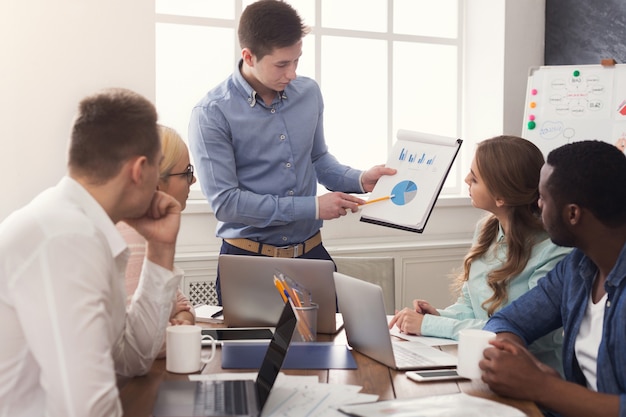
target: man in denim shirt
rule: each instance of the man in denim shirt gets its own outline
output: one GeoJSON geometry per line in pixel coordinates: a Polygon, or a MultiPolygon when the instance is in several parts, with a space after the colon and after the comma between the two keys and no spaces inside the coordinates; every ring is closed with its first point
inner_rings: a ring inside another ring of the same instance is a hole
{"type": "Polygon", "coordinates": [[[581,141],[562,146],[550,153],[542,170],[539,187],[543,221],[553,243],[576,248],[538,283],[536,287],[493,316],[484,328],[499,334],[492,347],[487,349],[479,365],[483,371],[482,378],[497,394],[536,402],[545,409],[567,416],[626,416],[626,296],[624,292],[626,284],[626,157],[615,146],[599,141],[581,141]],[[564,330],[563,360],[565,380],[533,358],[524,346],[551,331],[562,326],[564,330]]]}

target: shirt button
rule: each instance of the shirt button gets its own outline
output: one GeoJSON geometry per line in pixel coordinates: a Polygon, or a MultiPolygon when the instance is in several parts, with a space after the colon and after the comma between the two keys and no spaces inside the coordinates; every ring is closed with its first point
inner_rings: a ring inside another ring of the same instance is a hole
{"type": "Polygon", "coordinates": [[[611,303],[611,301],[609,300],[607,300],[606,305],[607,308],[610,307],[611,303]]]}
{"type": "Polygon", "coordinates": [[[288,195],[292,196],[293,194],[294,196],[294,191],[293,190],[289,190],[288,193],[288,195]]]}
{"type": "Polygon", "coordinates": [[[288,168],[290,168],[292,166],[291,163],[289,163],[289,162],[284,165],[288,168]]]}
{"type": "Polygon", "coordinates": [[[286,236],[283,236],[282,239],[282,241],[286,242],[288,239],[286,236]]]}
{"type": "Polygon", "coordinates": [[[280,140],[285,140],[286,139],[286,135],[282,134],[280,136],[280,140]]]}
{"type": "Polygon", "coordinates": [[[271,112],[273,115],[276,111],[273,107],[270,112],[271,112]]]}

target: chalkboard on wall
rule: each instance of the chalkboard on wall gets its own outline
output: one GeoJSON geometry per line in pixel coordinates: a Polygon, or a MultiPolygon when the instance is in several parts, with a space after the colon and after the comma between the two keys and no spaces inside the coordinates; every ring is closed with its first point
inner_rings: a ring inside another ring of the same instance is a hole
{"type": "Polygon", "coordinates": [[[614,59],[619,63],[626,63],[626,0],[546,0],[545,54],[544,59],[544,65],[599,64],[602,59],[614,59]]]}
{"type": "Polygon", "coordinates": [[[618,146],[623,150],[626,142],[626,63],[612,66],[592,65],[572,65],[546,66],[531,69],[528,80],[522,136],[534,143],[546,154],[551,150],[564,144],[580,140],[593,139],[602,140],[618,146]]]}

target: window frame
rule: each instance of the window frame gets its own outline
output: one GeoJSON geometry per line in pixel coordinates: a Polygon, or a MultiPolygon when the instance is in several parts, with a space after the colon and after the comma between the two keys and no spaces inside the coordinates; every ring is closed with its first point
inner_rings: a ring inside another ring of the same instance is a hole
{"type": "MultiPolygon", "coordinates": [[[[304,54],[312,54],[314,63],[314,77],[324,94],[324,83],[322,65],[322,39],[326,36],[379,40],[386,42],[387,46],[387,107],[385,116],[386,132],[386,146],[389,153],[395,141],[394,112],[394,76],[393,72],[394,42],[403,42],[438,45],[449,45],[456,48],[457,67],[456,74],[456,137],[462,138],[463,126],[464,80],[464,24],[465,20],[464,1],[456,0],[457,6],[457,34],[456,38],[432,37],[393,33],[393,0],[387,0],[387,31],[380,32],[332,28],[321,25],[323,0],[312,0],[315,4],[315,16],[314,23],[310,25],[311,30],[307,37],[313,37],[314,50],[306,50],[304,54]]],[[[238,59],[240,50],[236,36],[236,29],[241,12],[250,1],[233,0],[234,13],[233,18],[213,18],[166,14],[155,12],[155,28],[162,23],[233,29],[233,56],[238,59]]],[[[448,181],[442,192],[442,197],[458,197],[464,195],[463,178],[464,167],[468,165],[466,156],[472,144],[466,140],[450,172],[448,181]],[[451,182],[455,183],[453,187],[446,185],[451,182]]],[[[206,201],[197,182],[192,188],[189,197],[189,201],[206,201]]],[[[159,109],[159,85],[157,81],[156,90],[156,104],[159,109]]],[[[178,128],[179,132],[185,139],[187,134],[186,130],[178,128]]],[[[332,145],[333,135],[327,135],[327,142],[332,145]]],[[[199,90],[199,97],[204,93],[199,90]]],[[[359,166],[360,170],[368,168],[359,166]]],[[[440,134],[439,132],[427,132],[429,133],[440,134]]],[[[158,45],[155,46],[158,55],[158,45]]],[[[293,5],[297,9],[297,4],[293,5]]],[[[341,161],[341,156],[337,157],[341,161]]]]}

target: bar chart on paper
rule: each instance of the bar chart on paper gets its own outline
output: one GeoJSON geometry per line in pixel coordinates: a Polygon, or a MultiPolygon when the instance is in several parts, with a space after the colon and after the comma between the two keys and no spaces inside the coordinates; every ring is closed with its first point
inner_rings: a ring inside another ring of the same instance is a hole
{"type": "Polygon", "coordinates": [[[463,141],[459,139],[436,136],[417,132],[399,130],[397,136],[397,140],[390,154],[386,166],[397,169],[397,174],[393,176],[385,176],[380,179],[372,193],[370,200],[390,196],[389,201],[383,201],[363,207],[361,214],[361,221],[421,233],[424,228],[450,169],[463,141]]]}

